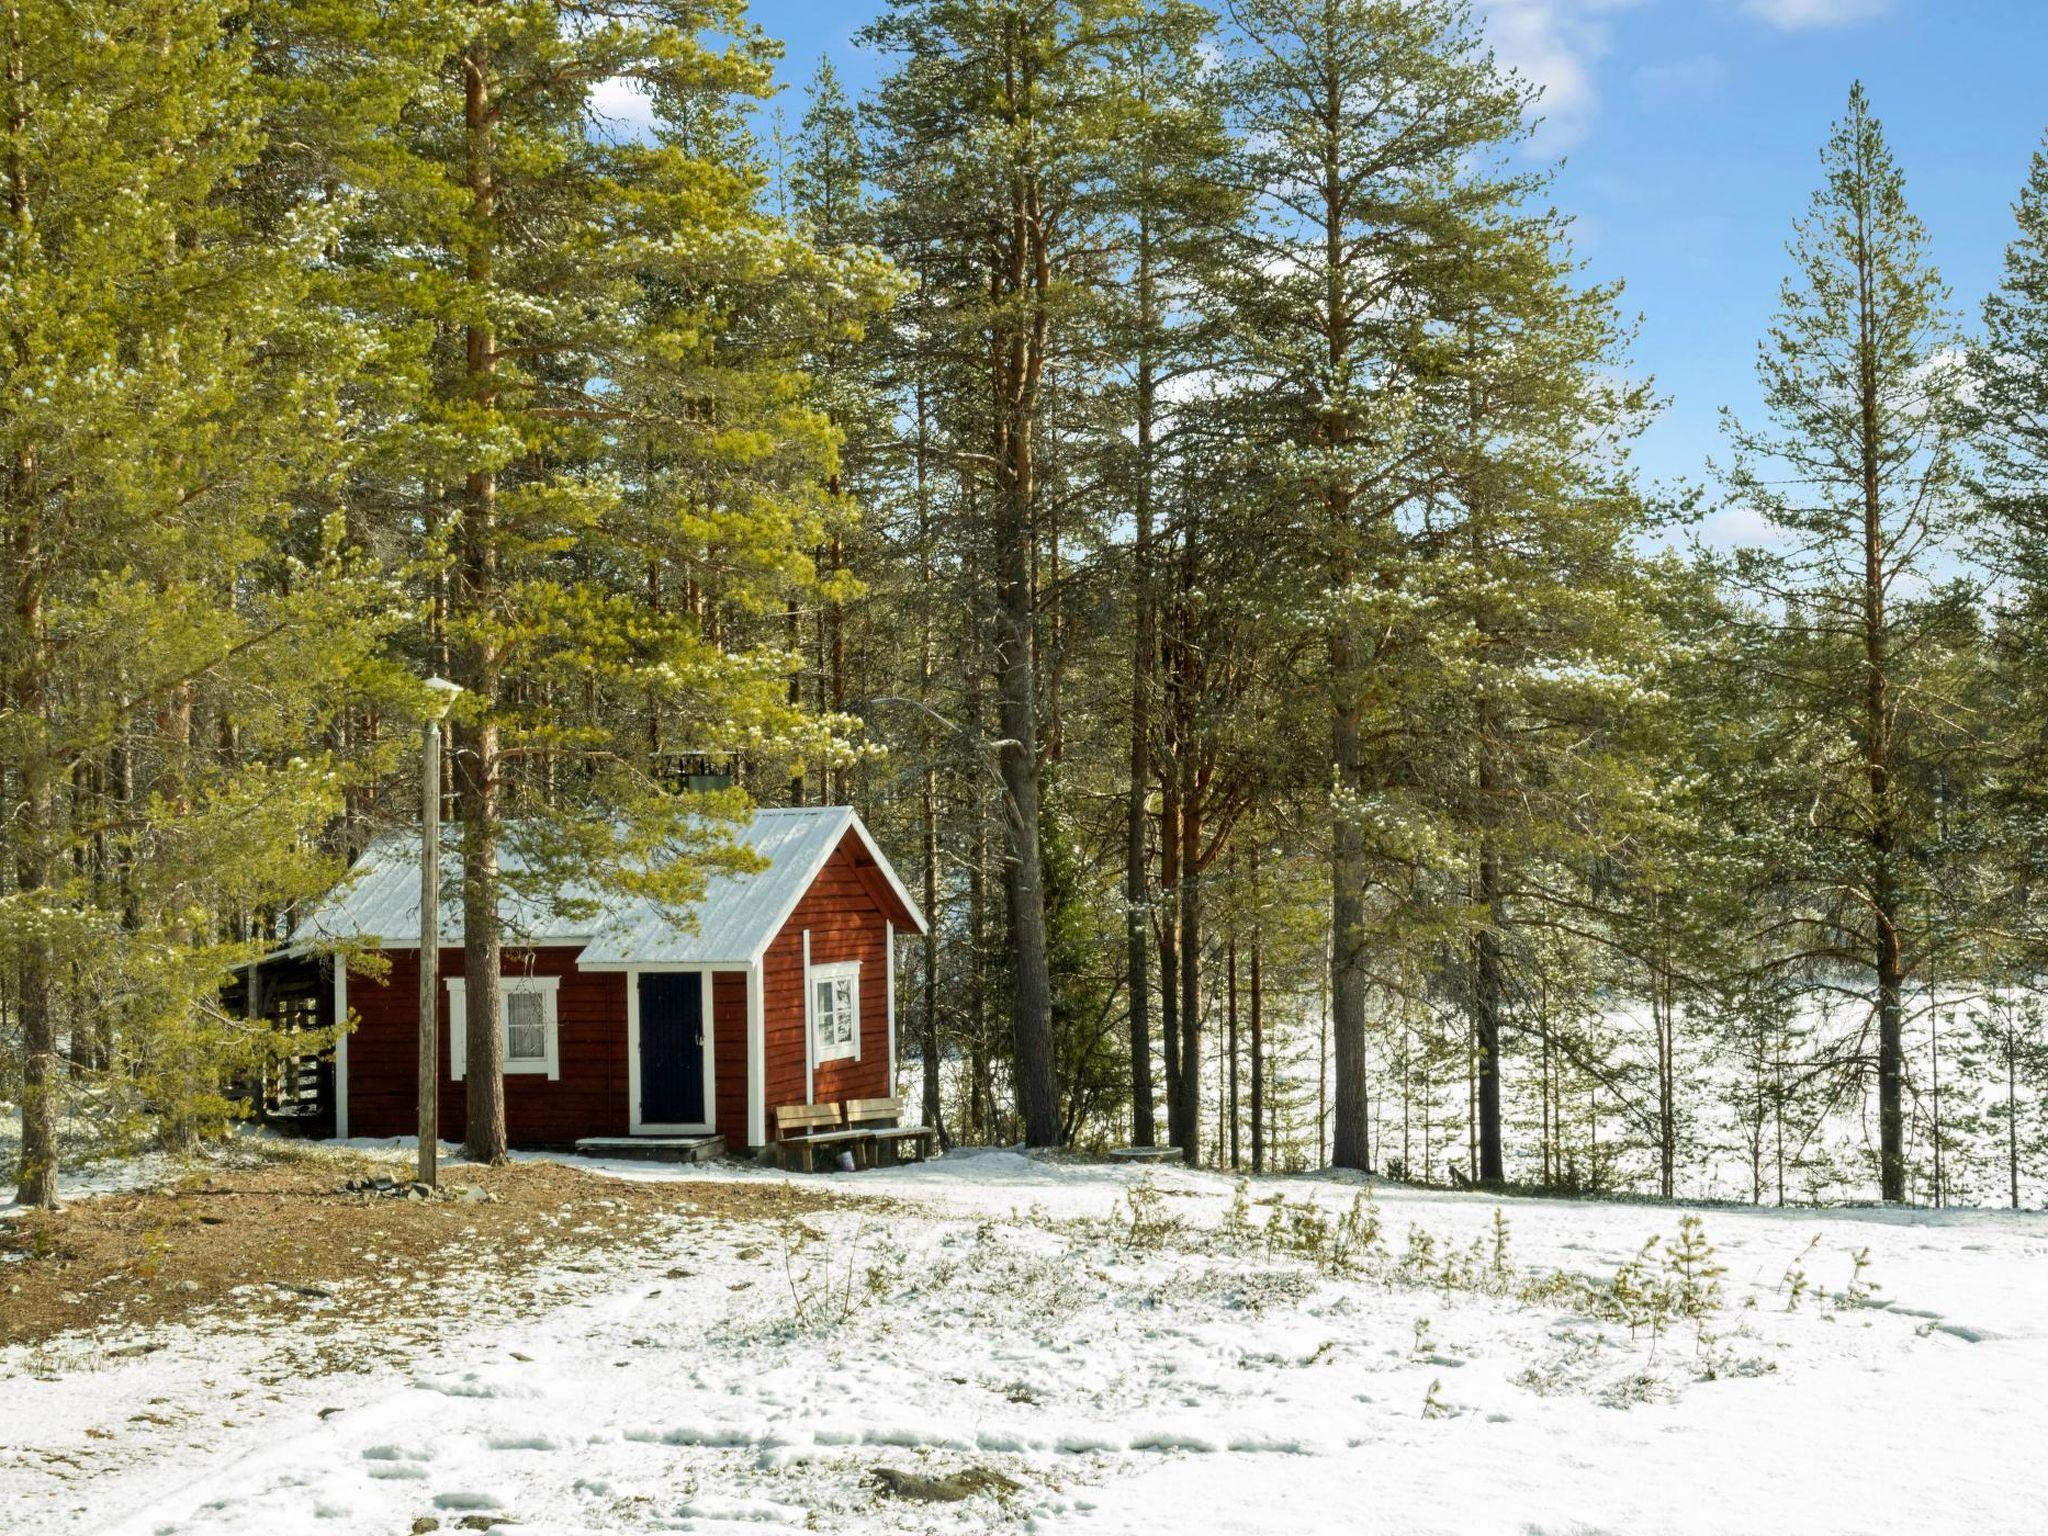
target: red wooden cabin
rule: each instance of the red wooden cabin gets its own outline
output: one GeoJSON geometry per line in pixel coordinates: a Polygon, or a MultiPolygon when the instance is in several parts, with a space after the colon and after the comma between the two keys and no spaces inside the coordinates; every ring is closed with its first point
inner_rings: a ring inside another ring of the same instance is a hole
{"type": "MultiPolygon", "coordinates": [[[[847,807],[758,810],[738,839],[767,862],[757,874],[712,876],[702,900],[680,915],[636,897],[577,891],[604,904],[597,919],[558,918],[547,901],[508,896],[504,903],[505,1102],[509,1137],[515,1146],[559,1146],[588,1138],[720,1136],[728,1146],[760,1147],[772,1139],[771,1107],[894,1095],[896,1056],[894,942],[900,932],[925,933],[927,922],[859,818],[847,807]]],[[[334,1049],[330,1124],[340,1137],[406,1136],[416,1129],[419,844],[416,836],[382,839],[367,850],[352,879],[296,926],[288,949],[257,972],[264,998],[294,989],[294,969],[324,963],[321,1016],[352,1018],[355,1027],[334,1049]],[[333,963],[291,958],[337,941],[366,942],[385,953],[389,971],[376,978],[333,963]]],[[[440,954],[440,1123],[458,1135],[464,1116],[463,992],[466,985],[459,902],[443,901],[440,954]]]]}

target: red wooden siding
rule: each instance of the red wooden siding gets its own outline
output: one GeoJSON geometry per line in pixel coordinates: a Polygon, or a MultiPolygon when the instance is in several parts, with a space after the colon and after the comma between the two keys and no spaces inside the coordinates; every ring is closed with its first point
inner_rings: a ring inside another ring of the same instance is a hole
{"type": "Polygon", "coordinates": [[[766,1107],[771,1116],[776,1105],[806,1103],[806,1062],[803,935],[809,930],[813,965],[855,960],[860,962],[861,1059],[819,1063],[810,1100],[822,1103],[857,1097],[886,1097],[895,1091],[889,1072],[886,925],[890,917],[874,887],[875,877],[857,862],[858,838],[849,833],[768,949],[765,961],[766,1107]]]}
{"type": "MultiPolygon", "coordinates": [[[[509,1074],[504,1079],[508,1138],[514,1145],[561,1145],[591,1135],[627,1135],[629,1128],[624,974],[577,971],[575,946],[503,952],[504,975],[558,975],[559,1080],[538,1073],[509,1074]]],[[[412,1135],[416,1128],[418,958],[416,951],[386,951],[391,969],[382,982],[351,973],[347,1001],[359,1024],[348,1043],[350,1135],[369,1137],[412,1135]]],[[[442,950],[439,1010],[442,1034],[440,1110],[443,1139],[460,1141],[464,1128],[464,1085],[449,1078],[449,1000],[446,978],[464,975],[461,949],[442,950]]]]}
{"type": "Polygon", "coordinates": [[[748,1141],[747,1109],[747,974],[743,972],[714,972],[712,978],[712,1015],[716,1127],[729,1147],[743,1147],[748,1141]]]}

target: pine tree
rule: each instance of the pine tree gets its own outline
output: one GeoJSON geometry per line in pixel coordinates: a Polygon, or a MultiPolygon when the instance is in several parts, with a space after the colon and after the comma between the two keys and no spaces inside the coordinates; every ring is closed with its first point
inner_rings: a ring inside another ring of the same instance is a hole
{"type": "Polygon", "coordinates": [[[1041,732],[1041,694],[1058,680],[1044,660],[1055,649],[1041,623],[1040,549],[1059,545],[1049,534],[1046,413],[1063,364],[1086,335],[1085,301],[1103,221],[1105,163],[1121,122],[1122,98],[1103,66],[1104,38],[1123,10],[1111,0],[900,0],[865,36],[898,60],[878,99],[878,124],[888,146],[880,170],[884,180],[917,195],[893,200],[883,219],[898,226],[892,245],[934,240],[953,253],[945,323],[950,351],[982,360],[977,392],[989,404],[968,454],[978,473],[976,507],[986,509],[986,554],[993,568],[993,654],[1008,926],[1014,1083],[1028,1143],[1051,1146],[1061,1134],[1046,924],[1041,795],[1043,759],[1057,741],[1057,708],[1041,732]]]}
{"type": "Polygon", "coordinates": [[[1502,1049],[1509,999],[1530,989],[1511,974],[1524,933],[1585,907],[1583,871],[1621,846],[1645,777],[1620,728],[1656,658],[1656,636],[1632,548],[1647,522],[1623,458],[1646,413],[1644,391],[1621,382],[1627,336],[1615,316],[1616,290],[1575,286],[1566,234],[1556,215],[1505,202],[1482,229],[1463,292],[1447,296],[1448,339],[1442,386],[1425,400],[1442,421],[1430,435],[1439,488],[1414,529],[1415,588],[1431,596],[1416,650],[1434,657],[1438,692],[1422,697],[1407,728],[1412,774],[1437,823],[1457,835],[1457,897],[1470,906],[1459,988],[1473,1021],[1480,1180],[1506,1178],[1501,1099],[1502,1049]]]}
{"type": "MultiPolygon", "coordinates": [[[[1125,789],[1124,903],[1134,1144],[1151,1146],[1156,1139],[1151,1058],[1149,952],[1155,903],[1150,842],[1158,687],[1157,547],[1165,463],[1178,437],[1174,387],[1215,361],[1217,337],[1208,281],[1220,263],[1222,242],[1243,208],[1225,164],[1230,151],[1214,74],[1202,54],[1214,31],[1214,17],[1184,0],[1153,0],[1110,43],[1108,66],[1125,83],[1131,113],[1112,150],[1125,261],[1117,277],[1119,305],[1107,344],[1128,371],[1130,450],[1119,479],[1131,515],[1130,596],[1129,769],[1125,789]]],[[[1178,1081],[1168,1084],[1171,1103],[1180,1099],[1178,1081]]],[[[1175,985],[1175,978],[1161,976],[1162,994],[1175,985]]]]}
{"type": "Polygon", "coordinates": [[[2001,282],[1984,303],[1982,335],[1970,352],[1971,376],[1976,388],[1968,425],[1979,454],[1977,490],[1981,499],[1980,553],[1997,577],[1992,617],[1991,660],[1998,720],[1999,755],[1987,787],[2004,830],[1995,864],[2007,893],[1994,927],[2010,937],[2009,965],[2019,979],[2039,975],[2048,937],[2039,920],[2037,896],[2048,868],[2048,683],[2048,603],[2048,149],[2037,150],[2016,206],[2017,236],[2007,248],[2001,282]]]}
{"type": "Polygon", "coordinates": [[[1320,589],[1330,767],[1336,1164],[1364,1168],[1370,1160],[1364,1099],[1366,1019],[1373,970],[1371,893],[1414,856],[1414,823],[1381,813],[1378,796],[1401,776],[1383,742],[1418,679],[1410,658],[1376,638],[1409,631],[1401,517],[1426,495],[1426,435],[1410,435],[1439,364],[1431,331],[1473,252],[1486,246],[1480,225],[1510,192],[1493,161],[1522,135],[1527,88],[1495,67],[1462,5],[1442,0],[1247,0],[1232,11],[1240,37],[1230,81],[1233,124],[1244,137],[1259,206],[1236,266],[1245,369],[1268,402],[1267,439],[1280,479],[1275,493],[1292,508],[1300,575],[1320,589]]]}
{"type": "Polygon", "coordinates": [[[81,8],[26,1],[9,8],[5,40],[7,222],[0,236],[0,371],[1,520],[13,597],[0,621],[0,751],[12,806],[4,836],[12,884],[0,906],[9,1017],[20,1021],[24,1120],[18,1196],[46,1206],[58,1200],[61,1036],[70,1038],[70,1066],[103,1122],[144,1121],[177,1145],[232,1111],[236,1078],[259,1075],[271,1043],[211,1007],[226,970],[263,949],[271,912],[334,877],[308,836],[339,807],[340,765],[318,743],[376,634],[363,610],[375,597],[337,557],[331,495],[358,443],[339,396],[367,350],[360,333],[311,304],[309,272],[336,231],[330,212],[302,204],[266,227],[235,192],[263,149],[248,47],[218,5],[105,2],[81,8]]]}
{"type": "MultiPolygon", "coordinates": [[[[502,848],[516,844],[534,890],[559,889],[564,872],[680,903],[736,856],[722,829],[743,800],[679,793],[679,764],[693,755],[744,756],[755,774],[796,761],[837,768],[844,754],[785,688],[794,659],[762,615],[812,585],[836,467],[835,434],[798,369],[829,333],[851,336],[883,296],[879,263],[814,247],[761,210],[765,178],[744,120],[746,104],[769,91],[773,49],[726,0],[614,7],[491,4],[423,14],[396,49],[352,8],[282,0],[266,38],[270,66],[314,127],[277,177],[319,181],[323,162],[348,166],[360,191],[339,254],[335,302],[374,316],[394,355],[393,387],[367,400],[381,435],[358,485],[374,513],[355,533],[416,595],[418,622],[395,647],[409,665],[444,670],[467,689],[454,717],[453,786],[462,843],[461,920],[469,975],[499,971],[502,848]],[[653,127],[643,137],[602,121],[595,92],[622,79],[644,96],[653,127]]],[[[480,1160],[505,1154],[499,990],[467,988],[467,1147],[480,1160]]]]}
{"type": "Polygon", "coordinates": [[[1886,1201],[1906,1198],[1904,1029],[1909,978],[1937,960],[1915,922],[1931,829],[1930,785],[1915,778],[1913,755],[1953,712],[1928,655],[1968,607],[1969,593],[1952,587],[1915,597],[1960,526],[1956,340],[1943,284],[1927,258],[1927,233],[1906,205],[1903,180],[1860,84],[1822,154],[1824,180],[1789,247],[1796,271],[1783,287],[1780,314],[1758,356],[1758,372],[1774,431],[1729,425],[1735,456],[1727,485],[1785,535],[1783,551],[1745,551],[1740,577],[1777,607],[1755,619],[1770,637],[1759,674],[1784,691],[1786,728],[1801,739],[1781,755],[1800,764],[1811,809],[1796,872],[1815,949],[1871,977],[1879,1111],[1878,1183],[1886,1201]]]}

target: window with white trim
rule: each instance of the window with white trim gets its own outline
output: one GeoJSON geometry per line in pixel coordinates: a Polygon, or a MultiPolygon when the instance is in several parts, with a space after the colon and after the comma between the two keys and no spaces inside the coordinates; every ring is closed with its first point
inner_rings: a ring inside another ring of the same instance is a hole
{"type": "Polygon", "coordinates": [[[860,1058],[859,982],[860,968],[858,961],[811,966],[807,977],[809,993],[814,1062],[860,1058]]]}
{"type": "MultiPolygon", "coordinates": [[[[512,976],[500,978],[503,1073],[543,1075],[559,1081],[558,976],[512,976]]],[[[447,978],[450,1021],[450,1070],[453,1080],[463,1080],[466,1062],[466,986],[463,978],[447,978]]]]}

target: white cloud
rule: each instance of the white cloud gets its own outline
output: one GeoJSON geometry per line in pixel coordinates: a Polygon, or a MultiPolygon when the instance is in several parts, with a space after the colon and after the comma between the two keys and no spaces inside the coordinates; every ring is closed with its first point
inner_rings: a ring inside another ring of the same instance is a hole
{"type": "Polygon", "coordinates": [[[1598,105],[1597,65],[1610,49],[1606,16],[1637,4],[1640,0],[1481,0],[1487,36],[1499,58],[1541,89],[1539,147],[1546,155],[1573,146],[1585,135],[1598,105]]]}
{"type": "Polygon", "coordinates": [[[599,82],[590,93],[589,108],[597,135],[616,144],[651,136],[653,129],[653,102],[642,82],[618,77],[599,82]]]}
{"type": "Polygon", "coordinates": [[[1782,30],[1814,30],[1852,25],[1874,18],[1889,9],[1890,0],[1742,0],[1742,9],[1782,30]]]}

